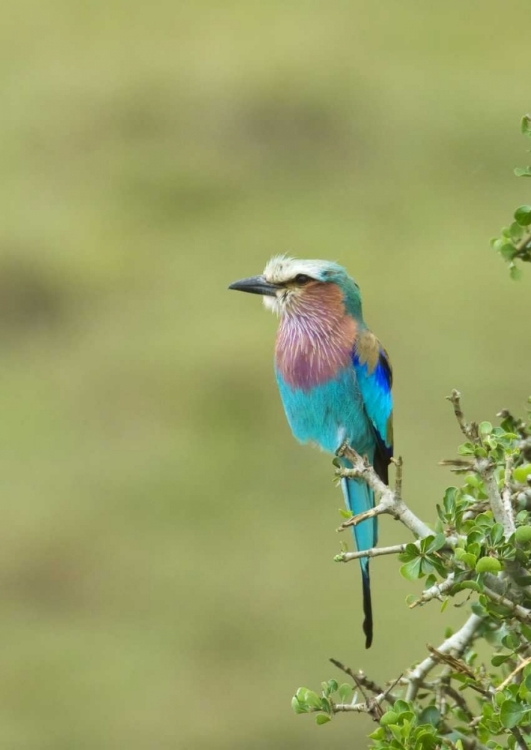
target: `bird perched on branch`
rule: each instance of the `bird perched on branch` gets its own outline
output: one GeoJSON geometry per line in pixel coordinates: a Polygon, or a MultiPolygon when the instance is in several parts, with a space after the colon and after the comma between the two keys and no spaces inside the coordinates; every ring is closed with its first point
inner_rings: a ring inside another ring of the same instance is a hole
{"type": "MultiPolygon", "coordinates": [[[[392,370],[386,351],[364,322],[359,287],[341,266],[324,260],[300,260],[278,255],[268,262],[262,275],[236,281],[228,288],[262,295],[265,306],[280,316],[275,353],[275,373],[286,416],[294,436],[303,443],[312,442],[333,455],[345,443],[367,457],[382,480],[388,484],[388,468],[392,454],[392,370]]],[[[347,507],[356,515],[374,507],[374,493],[361,479],[342,478],[342,487],[347,507]]],[[[365,644],[369,649],[373,636],[373,625],[368,558],[361,558],[365,644]]],[[[375,546],[377,539],[377,517],[363,521],[353,528],[357,548],[364,551],[375,546]]],[[[343,457],[340,462],[347,468],[350,464],[343,457]]]]}

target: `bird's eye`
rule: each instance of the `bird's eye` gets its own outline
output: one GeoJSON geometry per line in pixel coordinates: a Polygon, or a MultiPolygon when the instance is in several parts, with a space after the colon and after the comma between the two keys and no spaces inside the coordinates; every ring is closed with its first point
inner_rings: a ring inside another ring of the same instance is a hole
{"type": "Polygon", "coordinates": [[[294,282],[301,285],[308,283],[311,279],[312,278],[307,275],[303,274],[297,274],[294,279],[294,282]]]}

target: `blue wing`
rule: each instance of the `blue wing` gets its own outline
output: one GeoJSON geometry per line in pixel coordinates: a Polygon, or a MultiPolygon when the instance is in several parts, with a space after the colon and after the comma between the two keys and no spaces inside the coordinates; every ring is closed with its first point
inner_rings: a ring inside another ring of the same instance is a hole
{"type": "Polygon", "coordinates": [[[360,335],[353,352],[352,359],[364,405],[365,411],[373,427],[376,445],[374,459],[374,466],[377,472],[384,482],[388,484],[388,466],[393,453],[392,404],[392,370],[387,353],[372,333],[365,331],[360,335]]]}

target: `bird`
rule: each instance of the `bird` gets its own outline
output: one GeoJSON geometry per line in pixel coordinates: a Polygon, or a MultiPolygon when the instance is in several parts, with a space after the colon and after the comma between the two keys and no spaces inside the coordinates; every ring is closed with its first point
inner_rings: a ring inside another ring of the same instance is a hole
{"type": "MultiPolygon", "coordinates": [[[[388,354],[364,321],[360,288],[343,266],[324,260],[297,259],[286,255],[276,255],[268,261],[262,274],[231,283],[229,289],[262,295],[265,307],[279,316],[275,350],[275,374],[286,417],[294,437],[301,443],[312,443],[334,456],[345,443],[368,460],[384,483],[388,485],[388,472],[393,452],[393,423],[392,370],[388,354]]],[[[374,507],[374,491],[359,478],[341,478],[341,484],[347,509],[356,515],[374,507]]],[[[363,598],[365,647],[369,649],[373,640],[373,619],[368,556],[360,558],[363,598]]],[[[352,526],[356,548],[364,552],[377,544],[377,516],[352,526]]],[[[348,460],[340,457],[342,467],[352,467],[348,460]]]]}

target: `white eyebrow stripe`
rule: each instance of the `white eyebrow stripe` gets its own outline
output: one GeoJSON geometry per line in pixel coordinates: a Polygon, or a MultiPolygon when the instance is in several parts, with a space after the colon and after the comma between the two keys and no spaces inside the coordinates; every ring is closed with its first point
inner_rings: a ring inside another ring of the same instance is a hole
{"type": "Polygon", "coordinates": [[[282,284],[294,279],[299,274],[303,274],[315,279],[321,279],[323,271],[327,264],[326,261],[312,260],[300,260],[284,255],[280,255],[274,257],[267,263],[263,273],[266,280],[271,283],[282,284]]]}

